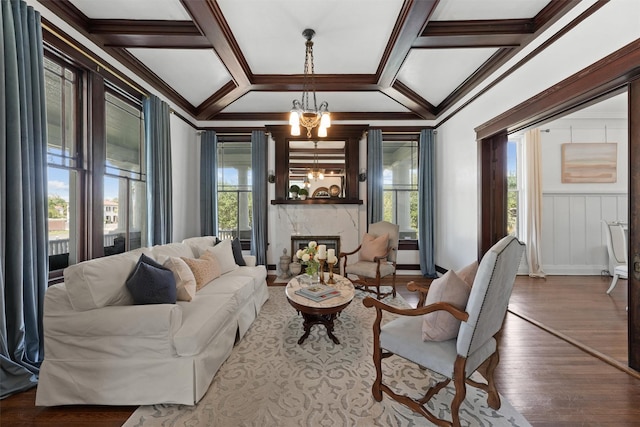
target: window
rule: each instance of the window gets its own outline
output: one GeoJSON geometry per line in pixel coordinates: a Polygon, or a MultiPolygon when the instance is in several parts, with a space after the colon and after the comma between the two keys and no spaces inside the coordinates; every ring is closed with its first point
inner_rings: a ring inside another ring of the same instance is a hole
{"type": "Polygon", "coordinates": [[[79,110],[77,103],[80,86],[78,72],[64,64],[45,58],[44,67],[48,144],[47,148],[48,178],[48,237],[49,271],[60,270],[77,261],[77,239],[79,220],[78,204],[79,196],[79,150],[77,126],[80,121],[79,110]]]}
{"type": "Polygon", "coordinates": [[[399,225],[400,240],[417,240],[418,222],[418,141],[414,140],[402,140],[383,141],[383,219],[399,225]]]}
{"type": "Polygon", "coordinates": [[[218,204],[218,237],[222,239],[239,237],[243,243],[243,247],[248,249],[251,238],[252,222],[252,161],[250,140],[239,142],[221,142],[219,137],[218,148],[218,159],[217,172],[218,186],[217,190],[218,204]]]}
{"type": "Polygon", "coordinates": [[[132,99],[121,93],[109,91],[105,93],[106,129],[106,157],[104,185],[104,246],[105,256],[147,246],[146,237],[146,198],[144,146],[144,127],[142,106],[138,100],[132,99]],[[119,212],[119,215],[113,215],[109,212],[119,212]]]}
{"type": "Polygon", "coordinates": [[[48,44],[45,37],[45,51],[44,66],[46,97],[48,143],[47,149],[49,222],[48,245],[50,278],[55,281],[61,276],[63,268],[81,261],[145,246],[147,221],[145,172],[144,132],[141,95],[119,81],[111,82],[112,75],[96,68],[73,48],[48,44]]]}
{"type": "Polygon", "coordinates": [[[507,233],[519,237],[520,227],[520,211],[521,184],[522,180],[521,175],[520,161],[521,157],[521,140],[517,138],[510,138],[507,144],[507,233]]]}

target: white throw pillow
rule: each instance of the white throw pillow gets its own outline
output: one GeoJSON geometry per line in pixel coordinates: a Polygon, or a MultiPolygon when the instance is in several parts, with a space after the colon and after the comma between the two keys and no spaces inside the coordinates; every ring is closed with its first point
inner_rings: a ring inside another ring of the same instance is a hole
{"type": "Polygon", "coordinates": [[[217,259],[221,269],[221,274],[224,274],[240,267],[236,264],[232,248],[232,239],[225,239],[216,245],[212,247],[207,247],[206,252],[212,253],[217,259]]]}
{"type": "Polygon", "coordinates": [[[163,266],[173,272],[176,283],[177,300],[184,301],[191,301],[196,294],[196,279],[191,269],[187,264],[187,263],[180,258],[176,257],[170,257],[164,262],[163,266]]]}

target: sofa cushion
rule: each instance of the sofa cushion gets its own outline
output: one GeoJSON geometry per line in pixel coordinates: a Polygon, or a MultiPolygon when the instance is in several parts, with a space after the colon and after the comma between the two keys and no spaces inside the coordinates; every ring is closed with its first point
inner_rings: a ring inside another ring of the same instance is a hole
{"type": "MultiPolygon", "coordinates": [[[[190,246],[186,244],[182,243],[171,243],[169,244],[161,245],[157,245],[151,248],[151,254],[155,260],[162,264],[170,257],[184,257],[193,258],[194,256],[194,252],[190,246]]],[[[200,255],[195,255],[196,257],[200,255]]]]}
{"type": "Polygon", "coordinates": [[[238,266],[246,266],[246,263],[243,257],[240,239],[236,237],[232,242],[232,250],[235,262],[238,266]]]}
{"type": "Polygon", "coordinates": [[[176,284],[177,300],[186,301],[191,301],[194,296],[195,296],[197,287],[195,277],[192,271],[185,261],[177,257],[169,257],[162,265],[172,271],[176,284]]]}
{"type": "Polygon", "coordinates": [[[176,301],[176,283],[172,272],[158,264],[148,257],[142,254],[132,274],[126,281],[126,285],[133,297],[134,304],[174,304],[176,301]]]}
{"type": "Polygon", "coordinates": [[[142,248],[120,254],[89,260],[67,267],[64,271],[64,281],[74,310],[83,311],[113,305],[133,305],[133,297],[126,287],[125,282],[130,275],[142,253],[149,253],[149,248],[142,248]]]}
{"type": "Polygon", "coordinates": [[[383,256],[387,253],[389,236],[388,233],[378,236],[378,237],[365,233],[362,240],[361,248],[359,252],[359,260],[364,261],[373,262],[375,257],[383,256]]]}
{"type": "Polygon", "coordinates": [[[184,239],[181,243],[187,244],[192,250],[194,257],[199,257],[204,252],[207,247],[213,247],[218,241],[217,236],[203,236],[201,237],[195,237],[184,239]]]}
{"type": "Polygon", "coordinates": [[[206,252],[198,259],[188,258],[181,258],[190,268],[195,278],[196,287],[196,291],[198,291],[215,279],[220,276],[220,266],[218,261],[214,255],[206,252]]]}
{"type": "MultiPolygon", "coordinates": [[[[456,274],[452,269],[439,278],[434,280],[430,285],[425,304],[428,305],[439,302],[445,302],[450,304],[461,310],[465,309],[470,293],[470,286],[456,274]]],[[[431,313],[425,314],[423,318],[422,336],[424,341],[445,341],[457,337],[460,326],[460,321],[456,319],[453,315],[443,310],[439,310],[431,313]]]]}
{"type": "Polygon", "coordinates": [[[235,260],[233,253],[232,246],[232,239],[225,239],[220,242],[216,245],[212,247],[207,247],[204,251],[214,254],[220,265],[221,274],[225,274],[238,268],[239,267],[235,260]]]}
{"type": "Polygon", "coordinates": [[[225,277],[233,277],[238,276],[251,277],[253,281],[254,287],[254,291],[259,291],[266,281],[267,273],[266,267],[263,264],[258,266],[244,266],[225,274],[225,277]]]}
{"type": "Polygon", "coordinates": [[[240,307],[247,301],[251,299],[254,292],[254,285],[253,278],[249,276],[235,276],[228,274],[226,274],[217,278],[199,292],[198,297],[209,295],[232,294],[240,307]]]}
{"type": "Polygon", "coordinates": [[[182,326],[174,336],[174,345],[179,356],[189,356],[199,354],[216,339],[216,335],[222,331],[229,322],[236,322],[236,314],[239,308],[237,301],[232,294],[219,294],[215,295],[200,295],[192,301],[188,303],[181,301],[177,303],[182,306],[182,326]]]}

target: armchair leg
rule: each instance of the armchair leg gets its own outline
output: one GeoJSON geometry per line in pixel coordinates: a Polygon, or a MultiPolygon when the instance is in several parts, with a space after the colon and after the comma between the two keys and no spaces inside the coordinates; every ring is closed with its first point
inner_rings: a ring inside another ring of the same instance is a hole
{"type": "Polygon", "coordinates": [[[460,427],[460,418],[459,413],[460,407],[465,398],[466,394],[465,369],[466,363],[466,358],[459,356],[456,359],[454,366],[454,377],[455,395],[451,405],[452,426],[456,427],[460,427]]]}
{"type": "Polygon", "coordinates": [[[494,372],[499,362],[499,354],[497,348],[496,350],[489,359],[488,365],[486,370],[487,390],[488,396],[487,401],[489,406],[494,409],[499,409],[501,405],[500,398],[494,382],[494,372]]]}

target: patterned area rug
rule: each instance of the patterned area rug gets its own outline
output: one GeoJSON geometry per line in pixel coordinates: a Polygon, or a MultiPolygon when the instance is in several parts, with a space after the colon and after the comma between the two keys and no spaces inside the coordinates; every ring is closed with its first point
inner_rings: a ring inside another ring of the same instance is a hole
{"type": "MultiPolygon", "coordinates": [[[[301,316],[287,303],[283,287],[270,287],[270,296],[257,319],[218,372],[203,399],[196,406],[174,405],[141,406],[123,426],[213,426],[217,427],[262,426],[428,426],[432,423],[384,395],[382,402],[376,402],[371,395],[371,385],[376,377],[372,361],[372,326],[376,311],[362,306],[363,293],[356,290],[356,297],[336,321],[334,332],[342,344],[336,345],[329,339],[323,326],[315,325],[311,334],[302,345],[296,344],[303,332],[301,316]]],[[[466,398],[461,409],[462,426],[531,426],[503,397],[500,411],[495,411],[486,405],[486,393],[468,385],[466,398]]],[[[398,357],[391,357],[383,361],[386,383],[414,397],[423,395],[422,389],[438,380],[428,371],[422,370],[398,357]]],[[[429,408],[438,416],[450,419],[449,406],[454,394],[451,384],[436,396],[429,408]]],[[[384,300],[390,304],[407,307],[406,302],[400,297],[384,300]]]]}

